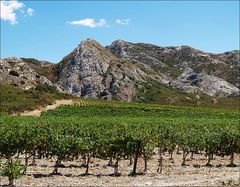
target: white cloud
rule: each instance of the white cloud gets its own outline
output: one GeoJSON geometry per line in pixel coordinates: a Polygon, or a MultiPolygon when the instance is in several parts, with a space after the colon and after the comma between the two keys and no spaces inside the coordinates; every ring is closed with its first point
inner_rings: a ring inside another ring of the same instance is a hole
{"type": "Polygon", "coordinates": [[[101,27],[107,27],[107,21],[105,19],[101,19],[97,22],[95,22],[95,19],[91,18],[85,18],[87,19],[78,20],[67,22],[68,23],[73,25],[77,25],[84,26],[92,28],[101,27]]]}
{"type": "Polygon", "coordinates": [[[28,8],[27,11],[28,15],[31,16],[33,15],[34,11],[34,9],[30,8],[28,8]]]}
{"type": "Polygon", "coordinates": [[[129,24],[130,20],[131,19],[116,19],[115,22],[116,24],[127,25],[129,24]]]}
{"type": "Polygon", "coordinates": [[[15,12],[16,10],[21,9],[24,7],[24,4],[14,0],[15,1],[1,1],[1,19],[5,20],[10,22],[10,24],[16,24],[17,22],[16,18],[16,14],[15,12]]]}
{"type": "MultiPolygon", "coordinates": [[[[1,0],[1,16],[0,18],[3,20],[8,21],[13,25],[18,23],[17,18],[16,12],[18,11],[22,13],[23,15],[26,11],[28,15],[31,16],[33,15],[34,11],[32,8],[28,8],[25,12],[24,9],[25,6],[24,3],[20,2],[16,0],[12,0],[8,1],[4,0],[1,0]]],[[[26,16],[25,14],[24,17],[26,16]]]]}

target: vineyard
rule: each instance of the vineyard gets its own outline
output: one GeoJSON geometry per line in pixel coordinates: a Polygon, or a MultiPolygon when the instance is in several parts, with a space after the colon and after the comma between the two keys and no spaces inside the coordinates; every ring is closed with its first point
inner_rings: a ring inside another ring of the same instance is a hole
{"type": "MultiPolygon", "coordinates": [[[[78,167],[84,168],[82,175],[91,175],[91,168],[94,164],[93,160],[101,160],[113,171],[107,174],[114,176],[121,176],[120,167],[127,162],[130,169],[127,171],[130,176],[135,176],[141,174],[147,174],[149,170],[149,162],[155,159],[155,165],[151,164],[150,170],[160,174],[164,173],[166,160],[175,160],[175,157],[181,155],[181,161],[178,165],[183,168],[189,165],[189,161],[194,160],[195,162],[194,167],[199,168],[203,166],[213,167],[212,162],[220,164],[216,158],[224,157],[228,159],[229,163],[224,166],[239,167],[238,162],[240,150],[240,135],[239,131],[240,127],[237,111],[229,111],[213,109],[180,107],[161,106],[152,104],[135,104],[116,102],[93,101],[77,100],[73,106],[62,106],[54,110],[50,110],[42,114],[42,117],[5,116],[1,116],[0,127],[0,148],[1,168],[8,166],[14,168],[14,164],[20,168],[25,176],[28,174],[29,159],[33,165],[37,165],[39,159],[49,160],[50,159],[55,162],[49,176],[61,174],[61,168],[68,167],[63,164],[69,161],[79,163],[78,167]],[[204,159],[204,164],[196,159],[201,155],[204,159]],[[144,168],[140,172],[139,168],[144,168]],[[22,160],[21,164],[18,160],[22,160]]],[[[8,174],[9,182],[13,184],[13,179],[8,174]]]]}

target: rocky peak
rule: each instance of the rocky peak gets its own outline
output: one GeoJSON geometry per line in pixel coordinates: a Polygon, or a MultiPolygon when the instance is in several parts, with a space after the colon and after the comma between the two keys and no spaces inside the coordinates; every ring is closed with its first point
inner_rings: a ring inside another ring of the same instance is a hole
{"type": "Polygon", "coordinates": [[[129,44],[130,44],[130,43],[126,41],[121,39],[118,39],[114,41],[114,43],[113,41],[111,45],[114,45],[125,46],[129,44]]]}
{"type": "Polygon", "coordinates": [[[125,41],[120,39],[117,40],[113,42],[112,43],[111,45],[106,48],[110,49],[117,57],[123,58],[127,58],[129,57],[126,51],[124,50],[128,47],[131,47],[131,43],[125,41]]]}
{"type": "Polygon", "coordinates": [[[71,58],[72,57],[74,56],[76,59],[77,57],[76,61],[80,61],[81,59],[79,58],[90,58],[94,56],[96,57],[103,58],[112,58],[112,54],[106,49],[99,44],[96,40],[89,38],[80,43],[77,48],[74,49],[72,53],[69,54],[71,58]]]}
{"type": "Polygon", "coordinates": [[[115,95],[120,98],[124,100],[131,100],[132,95],[135,91],[135,85],[131,79],[136,78],[141,79],[140,75],[142,72],[138,71],[131,64],[127,64],[123,61],[120,60],[115,56],[107,49],[94,40],[88,39],[84,41],[60,62],[57,67],[58,75],[58,83],[63,89],[63,91],[77,96],[81,96],[87,98],[95,98],[100,97],[108,99],[115,95]]]}
{"type": "Polygon", "coordinates": [[[110,61],[113,59],[108,57],[111,56],[108,51],[95,41],[91,39],[87,39],[79,44],[77,48],[76,48],[60,62],[57,68],[58,70],[58,82],[63,88],[65,92],[78,96],[83,96],[88,95],[88,97],[97,97],[97,93],[92,91],[97,89],[97,92],[101,92],[104,88],[101,85],[102,80],[102,76],[107,70],[109,66],[110,61]]]}
{"type": "Polygon", "coordinates": [[[88,39],[84,40],[81,42],[80,43],[78,46],[79,48],[86,47],[92,47],[96,45],[96,46],[100,46],[100,44],[95,40],[91,38],[86,38],[88,39]]]}
{"type": "Polygon", "coordinates": [[[98,43],[99,44],[95,39],[91,38],[87,38],[87,39],[82,41],[81,43],[90,42],[94,43],[98,43]]]}

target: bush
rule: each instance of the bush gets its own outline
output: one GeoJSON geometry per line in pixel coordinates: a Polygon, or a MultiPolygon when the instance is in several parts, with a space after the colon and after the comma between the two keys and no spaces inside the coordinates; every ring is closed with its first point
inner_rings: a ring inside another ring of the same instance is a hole
{"type": "Polygon", "coordinates": [[[48,92],[52,93],[56,92],[55,88],[46,84],[45,85],[39,84],[38,84],[35,89],[36,90],[40,92],[48,92]]]}
{"type": "Polygon", "coordinates": [[[3,168],[1,170],[1,174],[4,176],[8,177],[10,187],[11,186],[13,186],[13,181],[19,178],[24,174],[21,174],[25,171],[26,167],[21,165],[21,164],[20,160],[17,160],[14,162],[11,161],[13,160],[9,161],[4,164],[3,163],[3,168]]]}

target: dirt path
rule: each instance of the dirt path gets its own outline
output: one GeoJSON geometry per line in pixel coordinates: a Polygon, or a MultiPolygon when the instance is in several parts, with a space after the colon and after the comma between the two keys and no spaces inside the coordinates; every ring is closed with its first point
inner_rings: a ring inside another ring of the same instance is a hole
{"type": "Polygon", "coordinates": [[[20,113],[21,116],[40,116],[43,111],[51,110],[56,108],[61,105],[71,105],[73,102],[73,100],[57,100],[53,103],[55,104],[49,105],[48,105],[45,107],[40,108],[32,111],[28,111],[23,113],[20,113]]]}

